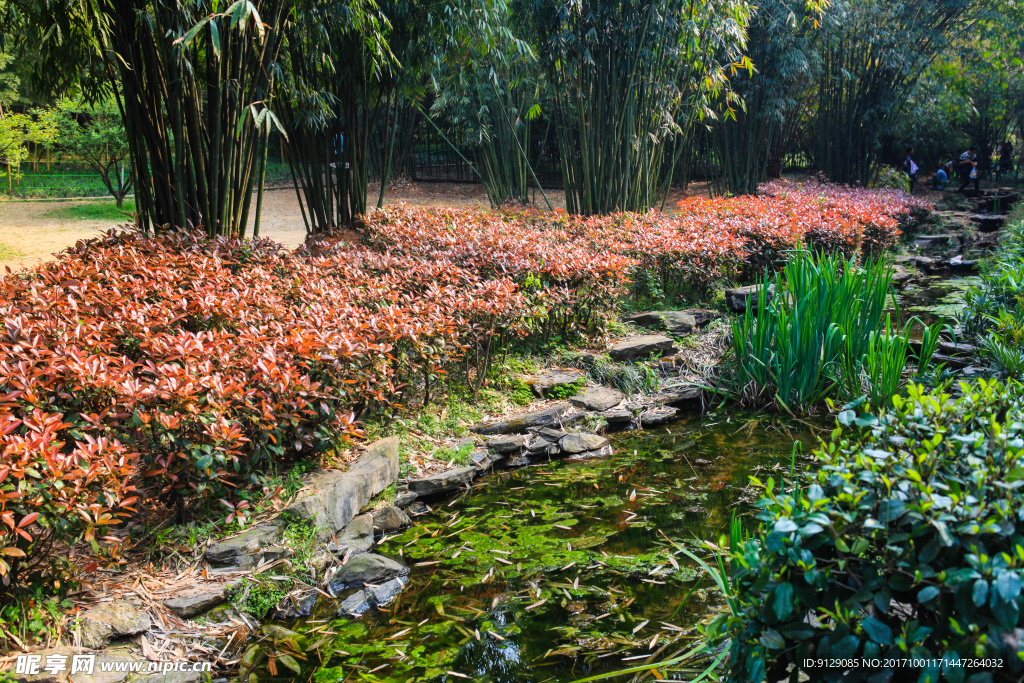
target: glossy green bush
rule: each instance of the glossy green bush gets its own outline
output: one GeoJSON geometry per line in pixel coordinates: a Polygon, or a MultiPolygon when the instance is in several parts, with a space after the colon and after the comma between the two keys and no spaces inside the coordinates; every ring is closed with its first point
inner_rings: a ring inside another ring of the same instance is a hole
{"type": "Polygon", "coordinates": [[[830,439],[815,454],[819,462],[814,471],[784,483],[752,481],[764,489],[757,533],[749,540],[734,539],[729,552],[731,613],[717,618],[707,629],[714,640],[730,638],[729,681],[797,680],[826,681],[895,681],[1005,682],[1024,680],[1024,595],[1024,386],[981,382],[955,400],[911,386],[908,399],[894,397],[892,407],[875,416],[844,410],[830,439]],[[821,660],[852,660],[854,666],[825,666],[821,660]],[[963,667],[965,660],[996,660],[980,667],[963,667]],[[922,667],[910,662],[886,666],[886,660],[927,660],[922,667]]]}

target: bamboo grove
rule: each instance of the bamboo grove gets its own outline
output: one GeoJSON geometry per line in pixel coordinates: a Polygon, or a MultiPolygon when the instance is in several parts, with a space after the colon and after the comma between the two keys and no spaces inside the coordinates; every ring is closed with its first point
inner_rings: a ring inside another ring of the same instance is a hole
{"type": "Polygon", "coordinates": [[[419,139],[434,135],[484,183],[492,206],[549,201],[538,169],[545,163],[559,175],[568,212],[588,215],[664,207],[669,191],[695,177],[710,179],[712,193],[757,194],[759,185],[780,173],[785,157],[799,151],[809,166],[838,182],[869,184],[919,82],[932,63],[985,17],[991,25],[1007,21],[979,0],[932,0],[896,4],[870,0],[469,0],[451,5],[441,0],[328,3],[323,0],[198,0],[10,0],[2,6],[5,45],[34,46],[32,76],[38,88],[56,91],[72,85],[95,99],[114,99],[124,119],[141,223],[156,230],[202,225],[210,235],[258,235],[268,146],[273,138],[287,162],[309,234],[328,232],[383,204],[389,179],[415,168],[419,139]],[[369,182],[382,181],[377,196],[368,197],[369,182]]]}

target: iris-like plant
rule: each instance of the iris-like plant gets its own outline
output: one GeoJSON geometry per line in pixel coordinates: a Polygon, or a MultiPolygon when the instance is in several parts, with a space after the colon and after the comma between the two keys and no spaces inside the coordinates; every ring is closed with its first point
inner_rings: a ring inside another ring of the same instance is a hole
{"type": "MultiPolygon", "coordinates": [[[[889,286],[890,268],[880,261],[870,260],[862,267],[833,255],[816,259],[806,252],[797,252],[780,276],[762,278],[756,304],[732,323],[734,362],[729,380],[732,393],[754,404],[770,403],[789,412],[808,410],[825,399],[835,397],[854,399],[866,393],[875,404],[886,400],[899,389],[908,351],[907,333],[912,321],[900,332],[894,330],[887,305],[897,306],[889,286]]],[[[918,365],[926,365],[935,348],[923,349],[918,365]]]]}

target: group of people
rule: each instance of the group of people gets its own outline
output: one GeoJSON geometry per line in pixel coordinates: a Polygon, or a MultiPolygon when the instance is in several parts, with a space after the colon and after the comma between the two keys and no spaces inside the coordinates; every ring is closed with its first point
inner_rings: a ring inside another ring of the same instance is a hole
{"type": "MultiPolygon", "coordinates": [[[[933,179],[932,190],[942,190],[947,183],[951,182],[955,175],[959,175],[961,183],[957,191],[962,193],[973,182],[975,195],[979,194],[979,159],[977,146],[971,145],[968,150],[962,153],[958,159],[950,160],[938,168],[933,179]]],[[[1013,169],[1013,146],[1008,140],[1000,146],[997,174],[1010,173],[1013,169]]],[[[913,148],[908,148],[903,162],[903,171],[908,175],[910,182],[910,191],[912,194],[920,169],[913,159],[914,152],[913,148]]]]}

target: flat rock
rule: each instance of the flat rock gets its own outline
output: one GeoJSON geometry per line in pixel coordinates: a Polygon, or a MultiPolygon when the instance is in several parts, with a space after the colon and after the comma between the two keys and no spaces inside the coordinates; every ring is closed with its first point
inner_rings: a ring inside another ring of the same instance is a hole
{"type": "Polygon", "coordinates": [[[408,508],[417,498],[417,494],[407,490],[396,494],[395,506],[403,510],[408,508]]]}
{"type": "Polygon", "coordinates": [[[296,594],[286,596],[275,608],[271,618],[285,620],[309,616],[313,611],[318,600],[319,594],[316,590],[311,589],[296,594]]]}
{"type": "Polygon", "coordinates": [[[916,275],[903,266],[897,265],[893,267],[890,279],[891,283],[898,287],[902,287],[915,277],[916,275]]]}
{"type": "MultiPolygon", "coordinates": [[[[752,309],[756,310],[760,291],[763,285],[756,284],[747,286],[729,289],[724,291],[726,303],[729,309],[737,313],[742,313],[746,311],[749,305],[752,309]]],[[[767,300],[770,301],[774,295],[774,285],[769,285],[767,296],[767,300]]]]}
{"type": "Polygon", "coordinates": [[[359,616],[373,608],[371,591],[367,589],[361,589],[346,597],[338,606],[337,613],[337,617],[346,617],[359,616]]]}
{"type": "Polygon", "coordinates": [[[536,435],[552,442],[557,442],[569,433],[569,432],[552,428],[543,428],[536,431],[536,435]]]}
{"type": "Polygon", "coordinates": [[[352,519],[337,536],[337,546],[331,547],[332,552],[341,555],[346,553],[350,555],[366,552],[373,548],[375,542],[374,521],[371,514],[363,514],[352,519]]]}
{"type": "Polygon", "coordinates": [[[572,390],[578,387],[581,382],[585,381],[585,373],[577,369],[556,369],[552,368],[542,370],[533,378],[526,382],[536,396],[544,398],[555,389],[572,390]]]}
{"type": "Polygon", "coordinates": [[[569,434],[561,438],[559,442],[559,447],[565,452],[569,454],[573,454],[596,450],[601,448],[609,443],[607,438],[593,434],[578,433],[576,434],[569,434]]]}
{"type": "Polygon", "coordinates": [[[663,424],[670,421],[676,417],[678,409],[666,406],[664,407],[653,408],[641,413],[640,418],[641,426],[646,428],[663,424]]]}
{"type": "Polygon", "coordinates": [[[225,600],[230,583],[223,583],[210,586],[203,586],[187,589],[179,593],[174,597],[163,601],[164,605],[178,616],[184,618],[190,618],[211,609],[225,600]]]}
{"type": "Polygon", "coordinates": [[[411,519],[405,512],[396,506],[393,505],[382,508],[373,514],[373,524],[375,531],[385,534],[397,531],[408,527],[412,525],[411,519]]]}
{"type": "Polygon", "coordinates": [[[969,216],[970,221],[977,224],[980,232],[993,232],[1003,227],[1005,223],[1005,216],[1001,215],[978,214],[969,216]]]}
{"type": "Polygon", "coordinates": [[[408,481],[409,490],[421,496],[427,496],[459,489],[471,482],[478,473],[477,467],[462,467],[421,478],[408,481]]]}
{"type": "Polygon", "coordinates": [[[958,236],[945,234],[943,235],[922,235],[915,238],[914,245],[921,249],[930,249],[950,246],[951,244],[960,245],[960,240],[958,236]]]}
{"type": "Polygon", "coordinates": [[[630,423],[633,421],[633,414],[630,410],[623,408],[617,408],[609,410],[597,414],[611,425],[622,425],[630,423]]]}
{"type": "Polygon", "coordinates": [[[570,398],[570,402],[574,405],[582,409],[600,412],[611,408],[621,403],[624,399],[624,394],[616,389],[597,386],[599,387],[589,387],[582,393],[570,398]]]}
{"type": "Polygon", "coordinates": [[[369,584],[378,585],[397,576],[406,576],[409,572],[409,568],[402,564],[384,556],[368,553],[355,556],[349,560],[347,564],[339,568],[332,579],[330,584],[332,591],[336,594],[347,588],[363,586],[369,584]]]}
{"type": "Polygon", "coordinates": [[[384,606],[393,600],[408,584],[408,579],[404,577],[397,577],[380,585],[360,590],[345,598],[339,606],[337,612],[337,616],[342,617],[360,616],[374,607],[384,606]]]}
{"type": "Polygon", "coordinates": [[[541,436],[535,436],[528,442],[527,451],[530,453],[536,453],[547,452],[550,447],[555,446],[555,443],[541,436]]]}
{"type": "Polygon", "coordinates": [[[473,431],[483,435],[514,434],[525,434],[532,428],[539,428],[551,425],[568,425],[582,419],[585,413],[578,410],[567,401],[561,401],[542,410],[521,415],[505,420],[479,424],[472,427],[473,431]]]}
{"type": "Polygon", "coordinates": [[[524,448],[526,440],[526,436],[518,433],[513,435],[504,435],[488,438],[485,443],[486,447],[497,453],[506,454],[520,451],[524,448]]]}
{"type": "Polygon", "coordinates": [[[677,351],[671,338],[661,335],[642,335],[621,341],[611,346],[607,351],[612,360],[620,362],[641,360],[646,359],[656,354],[667,355],[673,354],[677,351]]]}
{"type": "Polygon", "coordinates": [[[470,455],[470,463],[479,470],[485,471],[490,469],[500,462],[504,461],[508,456],[499,454],[483,449],[479,449],[470,455]]]}
{"type": "Polygon", "coordinates": [[[682,312],[691,316],[695,321],[698,328],[703,328],[714,320],[724,317],[722,313],[717,312],[704,309],[686,309],[682,312]]]}
{"type": "Polygon", "coordinates": [[[667,390],[660,393],[654,397],[655,401],[666,406],[677,406],[690,403],[701,400],[703,391],[700,387],[679,387],[667,390]]]}
{"type": "Polygon", "coordinates": [[[212,567],[221,567],[244,568],[255,567],[263,559],[263,549],[277,543],[283,535],[283,524],[277,521],[251,527],[232,538],[211,545],[206,552],[206,559],[212,567]]]}
{"type": "Polygon", "coordinates": [[[380,607],[387,605],[390,602],[407,586],[409,581],[407,577],[399,576],[369,590],[375,606],[380,607]]]}
{"type": "Polygon", "coordinates": [[[571,455],[569,459],[577,460],[600,457],[611,455],[614,453],[613,447],[609,444],[607,444],[596,450],[582,452],[571,455]]]}
{"type": "Polygon", "coordinates": [[[113,639],[132,636],[146,632],[151,626],[151,618],[147,612],[125,600],[114,600],[91,608],[81,615],[81,642],[84,647],[97,650],[105,647],[113,639]]]}

